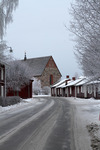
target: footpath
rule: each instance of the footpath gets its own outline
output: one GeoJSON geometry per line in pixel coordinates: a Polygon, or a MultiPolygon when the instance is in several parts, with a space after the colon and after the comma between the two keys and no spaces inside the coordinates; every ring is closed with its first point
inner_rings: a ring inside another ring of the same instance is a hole
{"type": "MultiPolygon", "coordinates": [[[[73,137],[72,137],[74,142],[74,146],[76,149],[77,150],[100,150],[100,100],[96,100],[92,98],[90,99],[71,98],[66,98],[71,104],[72,108],[71,106],[72,125],[72,132],[73,137]]],[[[73,150],[73,146],[72,149],[73,150]]]]}

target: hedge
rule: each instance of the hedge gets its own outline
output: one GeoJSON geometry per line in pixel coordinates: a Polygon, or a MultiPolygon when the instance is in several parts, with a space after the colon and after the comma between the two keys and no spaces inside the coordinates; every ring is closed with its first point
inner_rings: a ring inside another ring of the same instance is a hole
{"type": "Polygon", "coordinates": [[[0,106],[4,107],[7,106],[13,105],[19,103],[21,100],[22,99],[18,96],[11,96],[7,97],[6,98],[4,97],[0,97],[0,106]]]}

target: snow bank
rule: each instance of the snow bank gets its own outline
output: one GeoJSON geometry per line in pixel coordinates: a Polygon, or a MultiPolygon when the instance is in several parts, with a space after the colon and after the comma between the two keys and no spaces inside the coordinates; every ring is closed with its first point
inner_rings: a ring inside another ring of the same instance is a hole
{"type": "Polygon", "coordinates": [[[77,150],[92,150],[90,149],[96,150],[100,150],[100,118],[100,100],[96,100],[92,98],[88,99],[84,99],[71,97],[66,99],[72,104],[73,125],[74,135],[75,145],[77,150]]]}
{"type": "Polygon", "coordinates": [[[21,102],[14,105],[12,105],[5,107],[0,106],[0,113],[2,113],[8,111],[14,110],[20,108],[25,108],[27,106],[33,105],[31,106],[34,107],[32,106],[36,107],[34,106],[41,104],[46,101],[45,99],[41,98],[42,99],[31,98],[29,99],[22,99],[22,101],[21,102]]]}

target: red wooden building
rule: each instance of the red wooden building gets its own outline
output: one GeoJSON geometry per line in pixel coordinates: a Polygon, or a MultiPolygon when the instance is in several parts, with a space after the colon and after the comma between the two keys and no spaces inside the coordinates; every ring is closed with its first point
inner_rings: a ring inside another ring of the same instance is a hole
{"type": "Polygon", "coordinates": [[[5,65],[2,63],[0,63],[0,97],[5,97],[5,65]]]}
{"type": "Polygon", "coordinates": [[[66,86],[68,81],[70,80],[68,75],[67,74],[66,79],[62,80],[63,81],[58,82],[55,84],[51,86],[51,95],[54,96],[65,96],[65,91],[63,87],[65,87],[66,86]]]}
{"type": "Polygon", "coordinates": [[[75,80],[75,78],[74,78],[71,80],[67,81],[67,85],[66,83],[65,86],[63,80],[59,82],[53,86],[51,88],[51,95],[54,96],[62,96],[71,97],[86,98],[90,98],[92,97],[96,99],[100,99],[100,79],[99,79],[96,81],[91,81],[85,77],[81,77],[75,80]],[[55,90],[55,95],[54,93],[55,90]]]}
{"type": "Polygon", "coordinates": [[[30,80],[30,83],[27,85],[22,86],[21,90],[19,91],[14,91],[11,89],[8,90],[7,95],[8,96],[19,96],[24,99],[31,98],[32,98],[32,84],[33,80],[30,80]]]}

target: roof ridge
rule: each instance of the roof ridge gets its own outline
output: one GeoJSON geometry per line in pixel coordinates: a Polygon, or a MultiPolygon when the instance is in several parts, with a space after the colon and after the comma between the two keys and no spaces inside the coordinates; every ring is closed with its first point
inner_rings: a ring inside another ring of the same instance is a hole
{"type": "MultiPolygon", "coordinates": [[[[39,59],[45,58],[49,58],[53,56],[43,56],[41,57],[28,58],[26,60],[39,59]]],[[[23,58],[22,60],[24,60],[23,58]]]]}

